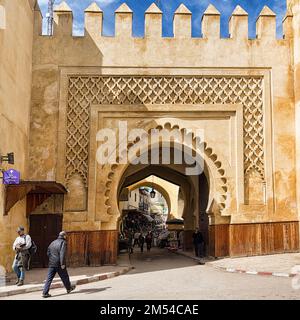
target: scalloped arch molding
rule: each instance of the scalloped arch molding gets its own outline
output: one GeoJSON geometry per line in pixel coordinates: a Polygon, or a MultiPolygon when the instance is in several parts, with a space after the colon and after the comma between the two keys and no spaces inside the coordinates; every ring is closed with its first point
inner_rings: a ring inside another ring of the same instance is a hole
{"type": "MultiPolygon", "coordinates": [[[[202,144],[203,153],[199,154],[203,159],[208,169],[208,180],[210,183],[210,191],[208,207],[209,208],[214,200],[217,202],[221,214],[226,207],[226,203],[228,196],[228,180],[226,175],[226,171],[229,170],[229,164],[227,164],[226,160],[220,158],[214,151],[205,141],[201,141],[192,133],[193,150],[197,151],[196,144],[198,143],[202,144]]],[[[119,184],[125,171],[130,164],[113,164],[110,168],[105,186],[105,199],[104,203],[106,207],[106,211],[108,215],[113,215],[115,211],[120,215],[117,204],[118,200],[118,194],[119,184]]],[[[181,134],[183,138],[181,141],[185,141],[184,137],[185,133],[185,128],[181,128],[177,125],[172,126],[168,121],[164,125],[160,125],[155,128],[148,127],[148,132],[152,129],[156,129],[161,130],[165,129],[169,131],[177,130],[181,134]]],[[[129,143],[128,146],[129,147],[134,143],[129,143]]]]}

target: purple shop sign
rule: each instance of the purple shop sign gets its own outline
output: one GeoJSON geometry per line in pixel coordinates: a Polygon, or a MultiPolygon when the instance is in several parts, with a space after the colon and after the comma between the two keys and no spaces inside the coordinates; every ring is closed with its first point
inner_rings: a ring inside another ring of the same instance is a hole
{"type": "Polygon", "coordinates": [[[5,185],[16,184],[20,184],[20,172],[16,170],[12,169],[10,169],[8,170],[3,172],[3,182],[5,185]]]}

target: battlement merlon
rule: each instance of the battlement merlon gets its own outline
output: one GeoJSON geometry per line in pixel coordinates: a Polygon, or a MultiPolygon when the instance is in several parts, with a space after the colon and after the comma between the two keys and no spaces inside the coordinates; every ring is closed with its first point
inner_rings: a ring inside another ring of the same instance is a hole
{"type": "MultiPolygon", "coordinates": [[[[54,8],[54,36],[71,36],[73,27],[73,14],[72,10],[64,0],[63,2],[54,8]]],[[[220,23],[221,13],[214,6],[210,4],[203,14],[202,21],[202,29],[203,39],[213,40],[220,39],[221,35],[220,28],[220,23]]],[[[262,10],[256,22],[256,29],[257,39],[262,40],[276,39],[276,15],[269,7],[265,6],[262,10]]],[[[181,4],[174,13],[173,24],[174,38],[192,38],[192,13],[185,5],[181,4]]],[[[244,39],[248,39],[248,14],[241,6],[237,6],[230,17],[229,22],[230,38],[239,40],[244,39]]],[[[101,38],[103,29],[103,12],[94,1],[85,11],[85,32],[92,37],[101,38]]],[[[127,4],[123,3],[115,12],[115,37],[129,38],[132,37],[132,25],[133,11],[129,8],[127,4]]],[[[154,2],[145,12],[145,38],[162,38],[162,17],[163,13],[154,2]]],[[[283,22],[284,38],[292,38],[293,32],[293,18],[292,11],[288,9],[287,14],[283,22]]],[[[42,28],[42,23],[39,10],[36,10],[35,34],[42,34],[38,30],[42,28]]],[[[300,0],[288,0],[289,8],[292,4],[299,2],[300,0]]]]}
{"type": "Polygon", "coordinates": [[[287,12],[283,20],[283,35],[284,39],[292,39],[293,37],[294,32],[293,31],[293,14],[290,8],[288,8],[287,12]]]}
{"type": "Polygon", "coordinates": [[[96,2],[93,2],[85,11],[85,34],[88,34],[92,37],[100,36],[102,33],[103,13],[103,12],[96,2]]]}
{"type": "Polygon", "coordinates": [[[256,31],[257,37],[258,39],[267,38],[276,38],[276,15],[269,7],[265,6],[264,6],[257,19],[256,24],[256,31]]]}
{"type": "Polygon", "coordinates": [[[220,13],[214,6],[210,4],[204,13],[202,17],[202,30],[203,38],[214,38],[212,39],[220,38],[220,13]]]}
{"type": "Polygon", "coordinates": [[[72,35],[73,23],[73,14],[72,10],[68,5],[67,3],[63,1],[63,2],[58,5],[54,8],[54,30],[53,34],[56,35],[72,35]]]}
{"type": "Polygon", "coordinates": [[[162,37],[162,12],[157,6],[155,3],[152,3],[145,13],[145,38],[148,38],[155,37],[153,38],[162,37]]]}
{"type": "Polygon", "coordinates": [[[38,4],[38,2],[36,2],[34,9],[34,35],[38,36],[42,34],[42,18],[43,20],[42,14],[40,8],[38,4]]]}
{"type": "Polygon", "coordinates": [[[246,39],[249,37],[248,26],[248,14],[242,7],[238,5],[233,12],[229,21],[229,28],[230,38],[237,39],[246,39]]]}
{"type": "Polygon", "coordinates": [[[191,21],[192,16],[192,12],[183,4],[181,4],[177,9],[175,12],[173,20],[173,25],[174,37],[177,38],[190,38],[192,33],[192,19],[191,21]]]}
{"type": "Polygon", "coordinates": [[[118,37],[132,37],[132,24],[133,12],[126,3],[123,3],[115,12],[115,36],[118,37]]]}

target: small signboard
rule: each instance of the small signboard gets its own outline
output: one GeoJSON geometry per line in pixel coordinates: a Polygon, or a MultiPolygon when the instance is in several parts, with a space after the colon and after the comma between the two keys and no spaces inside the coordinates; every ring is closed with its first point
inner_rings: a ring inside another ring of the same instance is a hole
{"type": "Polygon", "coordinates": [[[20,184],[20,172],[16,170],[12,169],[10,169],[8,170],[3,172],[3,184],[7,185],[16,184],[20,184]]]}

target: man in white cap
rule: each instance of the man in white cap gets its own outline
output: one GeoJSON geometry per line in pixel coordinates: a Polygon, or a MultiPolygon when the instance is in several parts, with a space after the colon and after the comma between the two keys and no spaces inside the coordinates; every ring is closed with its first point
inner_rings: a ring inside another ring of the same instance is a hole
{"type": "Polygon", "coordinates": [[[14,242],[13,247],[13,249],[16,253],[14,261],[12,267],[13,271],[16,273],[17,277],[17,283],[16,281],[17,286],[21,286],[24,284],[25,274],[25,270],[27,269],[28,263],[30,256],[29,249],[30,249],[32,245],[32,241],[30,236],[25,234],[25,230],[23,226],[19,226],[17,230],[18,236],[14,242]]]}
{"type": "Polygon", "coordinates": [[[75,286],[71,285],[68,273],[66,267],[66,256],[67,242],[66,244],[67,236],[67,232],[63,231],[59,233],[58,238],[51,243],[48,248],[47,253],[49,260],[49,268],[46,282],[44,287],[42,297],[47,298],[52,297],[49,293],[50,287],[53,280],[57,272],[60,277],[68,293],[69,293],[75,289],[75,286]]]}

